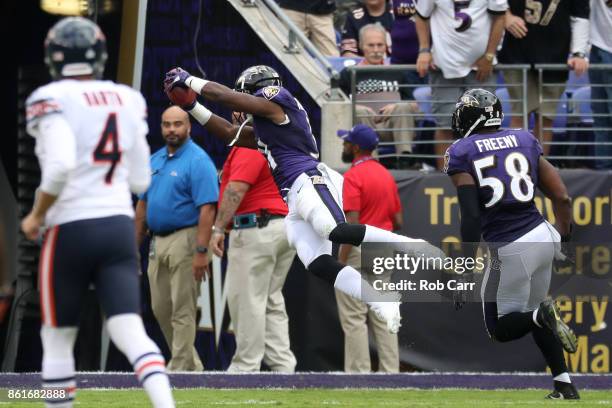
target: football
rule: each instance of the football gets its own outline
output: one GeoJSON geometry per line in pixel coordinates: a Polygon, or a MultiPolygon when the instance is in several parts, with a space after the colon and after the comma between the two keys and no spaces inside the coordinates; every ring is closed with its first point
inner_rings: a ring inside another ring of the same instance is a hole
{"type": "Polygon", "coordinates": [[[173,87],[175,88],[165,92],[174,105],[182,106],[188,106],[193,104],[196,98],[196,93],[190,88],[178,86],[173,87]]]}

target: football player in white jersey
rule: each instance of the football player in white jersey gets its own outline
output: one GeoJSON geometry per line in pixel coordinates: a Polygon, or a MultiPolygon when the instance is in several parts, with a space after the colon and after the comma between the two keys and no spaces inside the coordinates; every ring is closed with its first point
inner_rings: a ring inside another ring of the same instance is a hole
{"type": "Polygon", "coordinates": [[[22,222],[22,229],[27,238],[36,239],[43,224],[47,227],[40,258],[39,280],[42,320],[41,336],[43,348],[42,375],[43,387],[54,391],[46,401],[47,407],[72,407],[76,391],[75,368],[73,353],[83,301],[90,285],[94,285],[107,320],[107,328],[111,338],[132,364],[139,380],[155,407],[174,407],[164,359],[155,343],[147,336],[140,315],[140,296],[137,252],[130,190],[136,194],[145,191],[150,182],[149,151],[147,140],[146,104],[141,94],[126,86],[100,80],[107,55],[104,35],[95,23],[79,17],[61,19],[49,32],[45,43],[47,64],[54,82],[37,89],[27,100],[27,130],[36,140],[36,154],[39,159],[42,175],[33,209],[22,222]]]}

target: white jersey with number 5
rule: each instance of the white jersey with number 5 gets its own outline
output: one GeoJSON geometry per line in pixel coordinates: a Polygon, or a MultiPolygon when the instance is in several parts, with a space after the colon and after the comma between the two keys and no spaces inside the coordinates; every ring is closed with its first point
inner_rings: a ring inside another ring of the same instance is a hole
{"type": "Polygon", "coordinates": [[[417,0],[416,11],[422,17],[430,20],[432,43],[433,62],[441,69],[445,78],[463,78],[469,74],[474,63],[485,54],[491,29],[493,15],[503,15],[508,7],[507,0],[417,0]]]}
{"type": "Polygon", "coordinates": [[[36,139],[36,152],[42,172],[40,189],[48,194],[58,195],[58,199],[48,212],[45,221],[48,226],[79,220],[122,215],[134,216],[130,191],[137,193],[145,191],[150,181],[149,147],[147,141],[146,103],[140,93],[124,85],[120,85],[110,81],[65,79],[40,87],[28,97],[26,113],[28,133],[36,139]]]}

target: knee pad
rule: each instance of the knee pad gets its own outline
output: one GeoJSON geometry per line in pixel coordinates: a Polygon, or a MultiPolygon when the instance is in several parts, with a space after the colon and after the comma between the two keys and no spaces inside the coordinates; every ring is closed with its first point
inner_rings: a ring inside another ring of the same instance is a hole
{"type": "Polygon", "coordinates": [[[333,229],[329,235],[329,240],[335,243],[344,244],[350,244],[355,246],[359,246],[363,241],[365,235],[366,229],[366,225],[358,224],[340,223],[333,229]]]}
{"type": "Polygon", "coordinates": [[[316,276],[320,278],[333,284],[335,281],[338,274],[345,266],[340,263],[335,258],[328,254],[323,254],[325,255],[321,255],[311,262],[307,268],[308,271],[312,273],[316,276]]]}

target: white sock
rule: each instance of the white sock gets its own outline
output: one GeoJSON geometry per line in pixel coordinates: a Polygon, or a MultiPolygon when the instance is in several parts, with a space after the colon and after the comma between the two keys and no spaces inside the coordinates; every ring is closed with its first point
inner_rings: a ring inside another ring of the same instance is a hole
{"type": "Polygon", "coordinates": [[[571,383],[571,380],[569,374],[566,372],[563,373],[555,377],[554,378],[555,381],[558,381],[566,383],[571,383]]]}
{"type": "Polygon", "coordinates": [[[54,390],[58,390],[62,391],[62,398],[57,398],[49,399],[45,403],[46,407],[72,408],[76,392],[75,367],[73,352],[74,345],[77,335],[77,327],[70,327],[58,328],[44,325],[41,329],[41,339],[43,347],[42,373],[42,385],[44,389],[54,390]]]}
{"type": "Polygon", "coordinates": [[[362,279],[360,274],[357,270],[350,266],[345,266],[338,274],[334,283],[334,287],[346,294],[365,303],[379,302],[383,300],[381,292],[377,291],[366,281],[362,279]]]}
{"type": "Polygon", "coordinates": [[[108,318],[107,325],[109,335],[119,350],[124,353],[133,366],[139,381],[145,390],[155,408],[171,408],[175,406],[168,377],[165,371],[165,363],[164,359],[155,343],[147,335],[141,317],[136,314],[121,314],[108,318]]]}
{"type": "Polygon", "coordinates": [[[540,308],[538,308],[533,311],[532,319],[535,325],[541,328],[543,328],[542,327],[538,321],[537,318],[538,313],[539,309],[540,308]]]}
{"type": "Polygon", "coordinates": [[[413,239],[402,235],[396,234],[386,230],[366,224],[366,229],[364,237],[363,242],[369,242],[392,243],[397,244],[394,249],[403,251],[406,250],[406,243],[419,242],[425,242],[424,240],[418,239],[413,239]]]}

